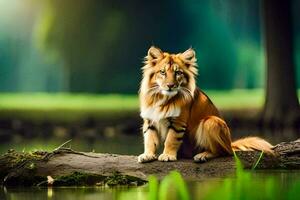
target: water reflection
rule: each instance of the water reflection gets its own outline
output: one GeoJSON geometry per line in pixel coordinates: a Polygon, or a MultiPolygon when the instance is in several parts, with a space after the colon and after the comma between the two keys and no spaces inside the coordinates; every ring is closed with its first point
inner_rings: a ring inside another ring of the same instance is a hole
{"type": "MultiPolygon", "coordinates": [[[[57,200],[61,199],[68,200],[82,199],[93,200],[97,199],[98,200],[107,200],[120,199],[120,194],[131,191],[130,188],[117,188],[111,189],[99,187],[92,187],[94,188],[86,187],[66,187],[64,188],[3,188],[0,193],[1,199],[14,200],[36,200],[34,199],[41,200],[57,200]],[[5,189],[8,192],[4,192],[5,189]]],[[[136,188],[136,193],[140,189],[136,188]]]]}
{"type": "MultiPolygon", "coordinates": [[[[195,199],[199,200],[204,199],[281,199],[299,199],[300,179],[300,171],[254,171],[245,173],[241,176],[238,175],[233,177],[214,179],[208,179],[204,181],[188,181],[186,182],[191,199],[195,199]]],[[[32,200],[36,199],[43,200],[56,200],[60,199],[69,200],[85,199],[90,200],[134,200],[144,200],[149,198],[149,189],[147,185],[140,187],[119,187],[115,188],[99,187],[73,187],[51,188],[0,188],[0,199],[17,200],[32,200]]],[[[176,195],[169,195],[170,198],[175,199],[176,195]]]]}
{"type": "Polygon", "coordinates": [[[200,182],[196,182],[190,186],[192,192],[192,196],[196,199],[221,199],[225,200],[230,199],[273,199],[299,199],[300,179],[300,172],[295,170],[295,171],[290,170],[288,171],[266,171],[260,170],[248,172],[250,171],[243,172],[243,174],[236,177],[232,177],[220,179],[216,179],[207,181],[200,182]]]}

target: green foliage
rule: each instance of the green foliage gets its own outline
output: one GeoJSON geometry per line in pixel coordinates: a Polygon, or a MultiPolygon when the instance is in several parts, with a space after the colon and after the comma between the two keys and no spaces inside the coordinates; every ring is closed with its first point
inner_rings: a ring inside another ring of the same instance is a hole
{"type": "Polygon", "coordinates": [[[228,1],[221,3],[217,0],[207,1],[178,0],[150,1],[133,0],[129,2],[125,1],[93,0],[25,0],[21,2],[13,1],[2,2],[0,16],[0,67],[0,91],[60,91],[102,93],[135,93],[138,89],[141,76],[140,69],[143,59],[150,45],[156,45],[169,52],[181,52],[191,46],[196,49],[200,75],[197,80],[200,87],[210,89],[253,88],[261,88],[264,84],[264,55],[260,35],[259,10],[259,0],[234,2],[228,1]]]}
{"type": "MultiPolygon", "coordinates": [[[[186,183],[179,172],[175,171],[171,171],[168,175],[163,178],[159,183],[158,179],[154,176],[149,176],[148,181],[148,190],[147,195],[140,195],[135,199],[160,200],[176,200],[174,199],[183,200],[191,200],[190,196],[186,183]]],[[[133,199],[133,197],[128,195],[128,193],[124,193],[121,197],[120,199],[124,199],[125,200],[129,199],[133,199]]]]}
{"type": "MultiPolygon", "coordinates": [[[[153,197],[155,196],[155,192],[157,192],[157,197],[159,197],[155,199],[163,200],[174,199],[188,200],[190,199],[188,190],[187,189],[186,184],[179,172],[175,171],[171,171],[161,182],[162,183],[155,185],[157,186],[156,188],[152,187],[151,189],[149,186],[149,197],[153,197]]],[[[155,184],[154,176],[153,178],[148,181],[154,181],[155,184]]]]}
{"type": "Polygon", "coordinates": [[[150,192],[149,192],[148,196],[148,200],[157,200],[158,196],[159,183],[156,177],[152,175],[150,177],[149,175],[148,181],[148,185],[149,191],[152,191],[150,192]]]}
{"type": "Polygon", "coordinates": [[[242,40],[236,44],[238,50],[237,53],[237,69],[236,69],[238,76],[236,76],[234,82],[234,86],[237,88],[261,88],[264,86],[265,74],[265,59],[264,55],[263,48],[261,44],[245,40],[242,40]]]}
{"type": "Polygon", "coordinates": [[[20,185],[25,186],[29,186],[38,184],[40,182],[45,180],[45,177],[39,176],[38,177],[35,173],[37,169],[36,166],[36,162],[40,162],[43,158],[42,156],[34,152],[16,152],[16,151],[12,149],[7,152],[8,153],[2,154],[0,156],[0,160],[4,161],[5,160],[8,162],[4,164],[0,173],[0,184],[3,184],[2,180],[5,180],[5,185],[10,186],[18,186],[20,185]],[[9,173],[14,170],[18,171],[18,173],[22,173],[22,177],[16,176],[8,176],[9,173]]]}
{"type": "Polygon", "coordinates": [[[261,153],[258,159],[255,164],[252,168],[253,170],[256,169],[256,168],[263,157],[264,152],[262,150],[261,153]]]}
{"type": "Polygon", "coordinates": [[[190,20],[189,23],[195,23],[195,26],[189,28],[193,30],[189,32],[185,40],[196,49],[200,75],[198,79],[198,84],[203,88],[208,88],[229,89],[233,88],[235,79],[237,76],[237,54],[238,48],[236,48],[232,32],[221,14],[216,12],[213,2],[209,1],[196,2],[192,1],[183,1],[182,6],[185,12],[183,16],[190,20]],[[217,55],[218,59],[213,59],[212,55],[217,55]]]}
{"type": "Polygon", "coordinates": [[[233,151],[235,163],[236,163],[236,174],[239,175],[244,173],[243,165],[241,161],[236,154],[235,151],[233,151]]]}

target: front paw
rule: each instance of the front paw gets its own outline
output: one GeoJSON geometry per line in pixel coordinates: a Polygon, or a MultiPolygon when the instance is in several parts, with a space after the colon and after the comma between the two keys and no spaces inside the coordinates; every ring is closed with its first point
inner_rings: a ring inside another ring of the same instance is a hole
{"type": "Polygon", "coordinates": [[[155,154],[146,154],[144,153],[138,156],[138,162],[141,163],[150,162],[156,160],[157,158],[155,154]]]}
{"type": "Polygon", "coordinates": [[[214,155],[210,153],[205,151],[205,152],[200,153],[194,156],[194,161],[197,162],[202,163],[206,162],[210,159],[214,157],[214,155]]]}
{"type": "Polygon", "coordinates": [[[158,158],[159,161],[165,161],[163,162],[172,161],[176,161],[177,160],[177,156],[176,155],[172,155],[166,154],[162,153],[164,154],[161,154],[158,158]]]}

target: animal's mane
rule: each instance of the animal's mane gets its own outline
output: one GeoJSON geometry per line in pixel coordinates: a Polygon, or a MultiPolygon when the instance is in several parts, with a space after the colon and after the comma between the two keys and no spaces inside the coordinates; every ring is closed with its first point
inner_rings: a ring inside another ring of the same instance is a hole
{"type": "Polygon", "coordinates": [[[144,65],[142,68],[143,77],[141,83],[139,92],[140,94],[140,100],[143,105],[148,106],[158,106],[162,107],[166,106],[169,107],[173,104],[177,104],[181,105],[191,101],[193,98],[194,92],[196,88],[196,76],[198,72],[197,67],[196,58],[194,57],[189,60],[184,60],[180,58],[180,54],[171,54],[162,52],[163,57],[159,58],[154,58],[149,53],[144,59],[144,65]],[[150,85],[150,79],[154,76],[155,70],[156,65],[160,63],[163,60],[169,57],[175,58],[180,61],[182,65],[185,65],[187,69],[185,71],[188,77],[187,76],[188,83],[187,87],[182,87],[178,94],[174,96],[170,97],[163,95],[157,90],[157,84],[150,85]]]}

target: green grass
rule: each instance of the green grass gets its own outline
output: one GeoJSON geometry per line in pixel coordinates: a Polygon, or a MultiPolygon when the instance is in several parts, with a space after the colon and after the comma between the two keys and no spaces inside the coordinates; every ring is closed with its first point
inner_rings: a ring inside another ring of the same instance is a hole
{"type": "MultiPolygon", "coordinates": [[[[88,117],[93,117],[98,118],[110,116],[118,116],[127,114],[129,112],[138,112],[139,107],[137,95],[132,95],[104,94],[100,95],[86,94],[52,93],[0,93],[0,117],[14,117],[39,120],[44,119],[63,121],[70,121],[84,119],[88,117]]],[[[254,90],[236,90],[224,91],[204,90],[219,109],[241,109],[243,108],[252,109],[262,108],[264,99],[264,92],[261,88],[254,90]]]]}
{"type": "Polygon", "coordinates": [[[56,94],[44,93],[16,93],[12,94],[8,93],[2,93],[0,96],[0,117],[17,117],[29,119],[37,119],[35,120],[45,119],[61,121],[67,121],[78,120],[90,117],[94,117],[99,118],[114,115],[118,115],[130,112],[137,111],[138,107],[138,99],[136,95],[116,95],[112,94],[106,95],[78,94],[74,94],[60,93],[56,94]]]}
{"type": "Polygon", "coordinates": [[[129,110],[137,108],[138,103],[136,95],[115,95],[111,94],[105,95],[79,94],[75,94],[59,93],[55,94],[47,93],[2,93],[0,96],[0,108],[23,109],[51,110],[54,109],[79,110],[95,110],[118,110],[122,109],[129,110]]]}
{"type": "Polygon", "coordinates": [[[139,192],[137,195],[129,191],[128,191],[121,193],[119,198],[116,199],[125,200],[133,199],[144,200],[191,200],[191,199],[187,185],[185,181],[182,177],[180,173],[176,171],[172,171],[167,175],[160,181],[153,175],[149,176],[148,181],[148,185],[146,189],[146,193],[144,189],[144,191],[139,191],[135,188],[134,188],[130,191],[135,191],[139,192]]]}
{"type": "Polygon", "coordinates": [[[252,108],[260,108],[263,106],[264,100],[264,91],[261,89],[257,89],[253,90],[228,90],[222,91],[208,90],[204,90],[204,91],[210,98],[218,108],[223,109],[231,109],[252,108]]]}

